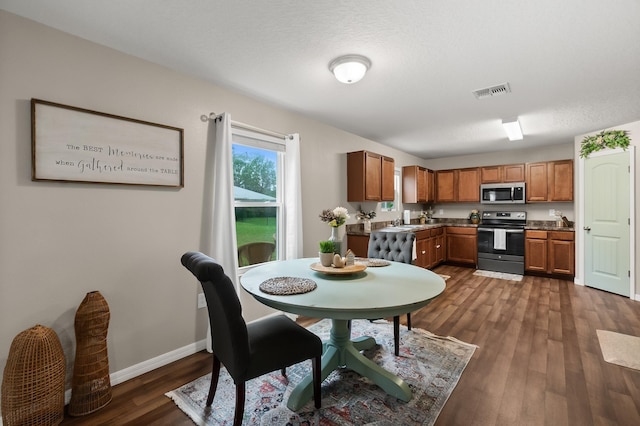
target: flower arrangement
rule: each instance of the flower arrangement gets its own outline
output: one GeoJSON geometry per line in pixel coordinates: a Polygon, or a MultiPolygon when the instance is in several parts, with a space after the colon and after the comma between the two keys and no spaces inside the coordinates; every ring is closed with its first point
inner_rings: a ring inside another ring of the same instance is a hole
{"type": "Polygon", "coordinates": [[[344,224],[350,217],[346,208],[342,207],[337,207],[332,210],[327,209],[322,211],[322,212],[319,216],[323,222],[327,222],[329,226],[336,228],[344,224]]]}
{"type": "Polygon", "coordinates": [[[630,143],[630,139],[626,130],[611,130],[607,131],[603,131],[595,135],[585,137],[581,143],[580,154],[580,158],[586,158],[593,152],[599,151],[606,148],[622,148],[626,150],[630,143]]]}
{"type": "Polygon", "coordinates": [[[356,214],[357,219],[362,220],[370,220],[376,217],[376,213],[377,212],[373,211],[366,212],[362,210],[358,210],[356,214]]]}
{"type": "Polygon", "coordinates": [[[476,209],[472,209],[470,213],[469,218],[478,217],[479,217],[479,211],[476,209]]]}

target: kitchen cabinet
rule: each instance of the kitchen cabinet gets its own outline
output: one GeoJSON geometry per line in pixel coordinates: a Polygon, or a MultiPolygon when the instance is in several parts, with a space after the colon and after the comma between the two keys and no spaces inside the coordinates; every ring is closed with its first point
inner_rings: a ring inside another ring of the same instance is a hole
{"type": "Polygon", "coordinates": [[[416,265],[425,268],[432,268],[444,261],[444,228],[443,227],[418,231],[416,233],[416,265]]]}
{"type": "Polygon", "coordinates": [[[463,168],[465,169],[441,170],[435,172],[436,182],[436,202],[480,202],[479,196],[480,174],[479,168],[463,168]]]}
{"type": "Polygon", "coordinates": [[[427,169],[419,166],[406,166],[402,168],[402,199],[403,203],[423,203],[435,201],[434,186],[434,175],[433,171],[427,169]]]}
{"type": "Polygon", "coordinates": [[[531,230],[527,230],[525,233],[525,271],[543,272],[546,273],[547,269],[547,231],[531,230]]]}
{"type": "Polygon", "coordinates": [[[446,227],[446,261],[471,265],[475,267],[477,263],[477,229],[474,227],[446,227]]]}
{"type": "Polygon", "coordinates": [[[347,235],[347,247],[353,252],[355,256],[360,257],[368,257],[368,251],[369,235],[347,235]]]}
{"type": "Polygon", "coordinates": [[[347,152],[347,201],[393,201],[394,197],[394,159],[367,151],[347,152]]]}
{"type": "Polygon", "coordinates": [[[527,230],[525,233],[525,271],[549,274],[558,274],[570,276],[574,276],[575,272],[575,234],[571,231],[555,231],[527,230]]]}
{"type": "Polygon", "coordinates": [[[498,183],[521,182],[525,182],[525,163],[519,164],[501,165],[480,167],[481,182],[482,184],[489,183],[498,183]]]}
{"type": "Polygon", "coordinates": [[[573,201],[573,160],[561,160],[548,162],[526,163],[526,198],[527,202],[544,202],[573,201]]]}

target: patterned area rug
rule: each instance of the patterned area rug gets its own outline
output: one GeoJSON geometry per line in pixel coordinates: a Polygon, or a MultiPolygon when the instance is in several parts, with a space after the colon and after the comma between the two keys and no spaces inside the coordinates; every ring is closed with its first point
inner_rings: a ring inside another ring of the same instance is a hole
{"type": "MultiPolygon", "coordinates": [[[[374,337],[378,343],[374,348],[363,352],[367,357],[405,380],[413,392],[413,399],[407,403],[390,396],[369,380],[350,370],[342,368],[331,373],[322,384],[322,409],[315,410],[312,400],[297,412],[290,411],[286,406],[287,399],[293,388],[305,375],[310,374],[310,362],[297,364],[286,369],[288,378],[283,378],[279,371],[253,379],[246,384],[246,400],[243,425],[432,425],[455,387],[463,371],[474,353],[476,346],[462,342],[450,337],[440,337],[423,330],[414,328],[410,331],[401,325],[401,352],[399,358],[393,355],[393,326],[385,321],[370,322],[356,319],[352,324],[352,337],[366,335],[374,337]]],[[[205,407],[210,378],[209,374],[166,394],[198,425],[232,425],[235,400],[235,385],[223,367],[215,397],[211,408],[205,407]]],[[[328,337],[331,321],[323,320],[308,328],[324,339],[328,337]]]]}
{"type": "Polygon", "coordinates": [[[481,276],[494,278],[513,281],[522,281],[523,277],[522,275],[506,273],[491,271],[481,270],[477,270],[472,274],[476,276],[481,276]]]}

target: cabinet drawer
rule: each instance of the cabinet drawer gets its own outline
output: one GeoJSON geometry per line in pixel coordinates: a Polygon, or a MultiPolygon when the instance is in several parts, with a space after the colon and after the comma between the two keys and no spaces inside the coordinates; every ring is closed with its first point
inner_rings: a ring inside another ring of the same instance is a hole
{"type": "Polygon", "coordinates": [[[428,230],[422,230],[415,232],[416,240],[420,240],[428,238],[430,235],[430,231],[428,230]]]}
{"type": "Polygon", "coordinates": [[[444,228],[440,227],[440,228],[431,229],[430,231],[430,235],[432,236],[436,236],[441,235],[444,233],[444,228]]]}
{"type": "Polygon", "coordinates": [[[477,229],[473,227],[447,227],[446,232],[449,234],[457,234],[472,235],[476,235],[477,233],[477,229]]]}
{"type": "Polygon", "coordinates": [[[547,231],[537,230],[527,230],[525,233],[525,238],[536,239],[547,239],[547,231]]]}
{"type": "Polygon", "coordinates": [[[574,232],[562,231],[549,231],[548,234],[549,239],[554,240],[574,241],[574,232]]]}

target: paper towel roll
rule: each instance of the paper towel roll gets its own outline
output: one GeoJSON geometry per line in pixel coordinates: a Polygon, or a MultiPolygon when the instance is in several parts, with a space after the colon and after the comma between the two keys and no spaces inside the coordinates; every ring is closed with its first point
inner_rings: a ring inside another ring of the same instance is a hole
{"type": "Polygon", "coordinates": [[[410,210],[404,210],[403,215],[404,220],[404,224],[410,224],[410,210]]]}

